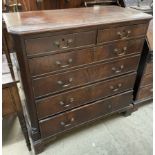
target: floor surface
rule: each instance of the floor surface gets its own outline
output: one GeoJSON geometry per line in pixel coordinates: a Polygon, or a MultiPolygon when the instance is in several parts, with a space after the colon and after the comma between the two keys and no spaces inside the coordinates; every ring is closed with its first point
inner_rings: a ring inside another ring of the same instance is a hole
{"type": "MultiPolygon", "coordinates": [[[[153,104],[149,103],[140,107],[138,111],[134,112],[130,117],[124,117],[118,114],[111,116],[101,120],[97,121],[96,122],[74,130],[56,139],[54,143],[52,142],[46,147],[44,152],[39,155],[152,155],[153,153],[153,122],[153,104]]],[[[6,120],[3,120],[3,147],[2,149],[3,155],[33,155],[33,151],[29,152],[26,146],[26,144],[20,128],[18,120],[15,116],[6,120]]]]}

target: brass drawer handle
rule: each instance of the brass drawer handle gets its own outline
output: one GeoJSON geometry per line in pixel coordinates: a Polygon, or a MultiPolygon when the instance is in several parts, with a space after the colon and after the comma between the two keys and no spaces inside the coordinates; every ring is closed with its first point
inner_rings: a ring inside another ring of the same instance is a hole
{"type": "MultiPolygon", "coordinates": [[[[68,108],[71,104],[66,104],[62,101],[60,101],[60,105],[64,107],[64,108],[68,108]]],[[[74,98],[70,98],[70,102],[69,100],[70,103],[74,102],[74,98]]]]}
{"type": "Polygon", "coordinates": [[[117,35],[119,35],[121,39],[125,39],[128,38],[131,33],[131,31],[129,30],[127,31],[121,32],[117,32],[117,35]]]}
{"type": "Polygon", "coordinates": [[[119,73],[123,71],[124,67],[124,65],[122,65],[117,69],[116,67],[112,67],[112,71],[116,72],[114,73],[119,73]]]}
{"type": "Polygon", "coordinates": [[[70,123],[66,123],[63,121],[60,122],[60,124],[64,127],[68,127],[72,125],[72,122],[74,122],[74,118],[72,117],[70,121],[70,123]]]}
{"type": "Polygon", "coordinates": [[[67,63],[69,64],[63,65],[62,65],[60,61],[56,61],[56,64],[62,68],[65,68],[70,66],[73,61],[71,58],[69,59],[68,59],[67,63]]]}
{"type": "Polygon", "coordinates": [[[116,88],[114,86],[110,86],[110,89],[114,92],[118,91],[122,86],[122,85],[123,84],[119,83],[116,88]]]}
{"type": "Polygon", "coordinates": [[[69,39],[65,40],[63,37],[63,39],[59,41],[55,41],[54,44],[55,45],[59,48],[63,49],[68,48],[69,48],[70,45],[73,41],[73,39],[69,39]]]}
{"type": "Polygon", "coordinates": [[[127,47],[123,47],[123,49],[121,50],[116,48],[114,49],[114,53],[118,55],[119,56],[125,55],[127,50],[127,47]]]}
{"type": "Polygon", "coordinates": [[[73,81],[73,78],[69,78],[68,82],[70,82],[68,84],[64,84],[63,81],[58,81],[56,82],[64,88],[69,87],[70,86],[72,81],[73,81]]]}

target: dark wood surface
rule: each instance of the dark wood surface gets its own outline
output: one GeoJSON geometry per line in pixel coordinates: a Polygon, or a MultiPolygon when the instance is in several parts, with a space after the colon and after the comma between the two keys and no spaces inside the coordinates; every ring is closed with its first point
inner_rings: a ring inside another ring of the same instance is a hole
{"type": "Polygon", "coordinates": [[[110,6],[101,6],[96,9],[91,7],[89,8],[80,8],[66,9],[47,11],[35,11],[31,12],[11,13],[3,14],[7,27],[7,28],[10,33],[19,34],[25,34],[29,33],[38,32],[52,31],[65,29],[83,27],[97,25],[101,25],[113,23],[132,21],[148,19],[148,21],[151,17],[151,15],[145,14],[139,11],[133,9],[127,8],[123,8],[115,6],[116,7],[110,6]]]}
{"type": "Polygon", "coordinates": [[[132,100],[131,96],[132,92],[128,93],[126,93],[122,95],[121,94],[107,99],[95,102],[94,103],[83,106],[65,113],[66,114],[61,114],[57,116],[55,116],[49,119],[41,121],[40,122],[41,137],[44,138],[69,129],[80,124],[85,123],[89,121],[110,113],[129,105],[132,101],[132,100]],[[52,129],[51,127],[52,125],[52,129]]]}
{"type": "MultiPolygon", "coordinates": [[[[9,117],[11,115],[16,114],[18,117],[20,124],[22,130],[25,138],[28,149],[31,150],[31,147],[28,134],[27,128],[25,120],[21,103],[21,101],[18,90],[17,83],[19,82],[18,77],[16,72],[14,72],[15,78],[13,78],[9,68],[7,59],[6,58],[5,54],[3,54],[2,57],[2,117],[5,118],[9,117]]],[[[14,71],[16,71],[15,68],[14,71]]],[[[11,59],[11,56],[10,57],[11,59]]],[[[13,67],[14,69],[14,66],[13,67]]]]}
{"type": "Polygon", "coordinates": [[[44,50],[44,53],[47,52],[63,50],[79,47],[89,45],[94,45],[95,43],[96,32],[95,30],[93,31],[86,31],[77,33],[69,34],[70,33],[63,35],[58,35],[47,37],[36,38],[31,39],[27,39],[25,43],[26,43],[26,50],[28,55],[34,55],[42,53],[44,50]]]}
{"type": "Polygon", "coordinates": [[[140,38],[140,39],[123,40],[119,41],[118,41],[104,45],[98,46],[94,55],[96,61],[103,60],[125,56],[127,56],[131,54],[136,54],[137,52],[137,54],[141,52],[143,46],[144,40],[140,38]]]}
{"type": "MultiPolygon", "coordinates": [[[[149,26],[147,33],[146,41],[145,42],[142,55],[138,69],[137,76],[134,88],[134,106],[136,110],[140,104],[145,103],[148,101],[152,101],[153,98],[152,91],[150,91],[147,87],[148,85],[152,85],[153,83],[152,78],[153,80],[153,62],[152,64],[153,58],[153,20],[151,20],[149,26]]],[[[125,7],[130,7],[143,12],[154,15],[153,14],[153,1],[151,0],[136,1],[134,0],[126,0],[124,1],[125,7]]]]}
{"type": "Polygon", "coordinates": [[[72,108],[77,107],[81,105],[86,104],[93,101],[107,97],[110,95],[114,95],[124,91],[131,90],[133,87],[135,78],[135,74],[131,74],[131,75],[113,79],[111,80],[100,82],[96,84],[90,85],[83,88],[78,88],[78,89],[63,93],[61,93],[57,95],[43,99],[38,100],[36,104],[37,104],[38,114],[39,119],[41,119],[48,116],[53,115],[72,108]],[[65,104],[61,105],[61,103],[62,102],[65,104]],[[66,105],[70,104],[69,105],[69,106],[66,105]]]}
{"type": "MultiPolygon", "coordinates": [[[[139,84],[137,89],[137,93],[135,98],[136,98],[135,102],[143,103],[142,102],[144,99],[144,103],[148,97],[149,100],[153,98],[153,88],[152,90],[153,86],[153,63],[149,63],[144,61],[144,67],[143,72],[140,78],[139,84]]],[[[138,104],[135,105],[138,106],[138,104]]]]}
{"type": "Polygon", "coordinates": [[[109,6],[107,7],[81,8],[75,9],[67,9],[48,11],[41,11],[18,13],[8,14],[4,14],[4,18],[9,32],[12,34],[15,44],[21,75],[22,83],[26,98],[26,104],[30,122],[30,133],[35,151],[37,153],[41,152],[46,141],[55,135],[65,131],[64,127],[69,125],[72,128],[109,114],[116,112],[124,112],[129,115],[132,111],[133,107],[133,97],[132,93],[136,75],[136,72],[142,48],[151,16],[134,10],[120,7],[109,6]],[[72,116],[75,116],[77,121],[72,127],[68,121],[72,120],[72,116]],[[68,66],[68,61],[71,65],[74,62],[74,66],[68,66]],[[63,121],[62,125],[60,128],[60,121],[63,121]],[[111,106],[112,110],[106,108],[111,106]],[[66,68],[61,67],[67,64],[66,68]],[[69,61],[70,56],[73,61],[69,61]],[[100,102],[101,98],[105,100],[100,102]],[[90,114],[92,112],[92,118],[90,114]]]}
{"type": "Polygon", "coordinates": [[[98,41],[97,39],[98,43],[102,43],[114,40],[123,39],[130,38],[138,36],[142,36],[146,33],[147,27],[147,25],[145,24],[138,25],[140,24],[136,25],[128,26],[118,27],[117,29],[117,27],[109,29],[103,29],[99,30],[98,41]]]}
{"type": "Polygon", "coordinates": [[[5,120],[6,119],[11,115],[15,115],[14,114],[18,116],[19,122],[25,139],[27,146],[30,152],[31,148],[31,146],[28,134],[28,130],[26,125],[25,118],[23,112],[22,106],[21,104],[21,100],[19,96],[17,85],[15,84],[16,83],[7,85],[7,87],[3,87],[2,92],[2,116],[5,120]]]}
{"type": "Polygon", "coordinates": [[[141,83],[141,87],[146,85],[153,84],[153,78],[152,73],[150,74],[145,74],[142,79],[141,83]]]}
{"type": "Polygon", "coordinates": [[[3,102],[2,103],[2,107],[3,117],[6,115],[13,114],[15,111],[16,110],[13,104],[11,103],[13,103],[12,98],[10,93],[10,89],[8,88],[4,89],[3,88],[2,94],[3,102]]]}
{"type": "Polygon", "coordinates": [[[139,40],[135,40],[118,42],[115,44],[109,44],[97,47],[95,53],[93,48],[88,48],[81,50],[72,51],[68,51],[64,53],[62,52],[57,53],[59,54],[51,55],[46,55],[42,57],[36,57],[29,59],[29,63],[31,74],[31,75],[35,77],[40,75],[49,74],[54,72],[54,73],[58,72],[63,71],[66,69],[80,68],[89,64],[94,64],[98,62],[99,61],[104,61],[110,59],[117,58],[121,58],[128,55],[135,54],[139,54],[142,49],[143,45],[143,41],[144,40],[140,39],[139,40]]]}
{"type": "Polygon", "coordinates": [[[88,64],[93,62],[93,57],[94,49],[92,48],[88,48],[86,49],[85,49],[74,51],[71,50],[64,53],[59,53],[55,55],[49,55],[41,57],[37,57],[30,59],[29,60],[30,69],[32,76],[34,76],[46,73],[60,71],[58,70],[63,70],[67,68],[72,68],[78,66],[85,65],[83,64],[88,64]]]}
{"type": "Polygon", "coordinates": [[[152,84],[144,87],[141,87],[138,93],[137,100],[139,100],[146,99],[146,98],[150,99],[150,97],[153,97],[153,88],[152,84]]]}
{"type": "Polygon", "coordinates": [[[81,86],[88,84],[90,84],[97,81],[104,80],[108,78],[116,76],[130,72],[135,71],[136,71],[137,67],[137,63],[139,60],[139,56],[135,56],[137,57],[133,57],[126,59],[111,62],[104,64],[105,63],[91,66],[87,68],[83,68],[78,70],[75,70],[71,72],[67,72],[56,75],[54,73],[54,75],[36,79],[33,82],[34,93],[36,97],[36,98],[55,93],[61,92],[65,90],[72,89],[76,87],[81,86]]]}
{"type": "Polygon", "coordinates": [[[138,69],[138,75],[136,79],[134,90],[134,96],[135,100],[134,102],[136,110],[140,104],[147,102],[145,101],[149,100],[152,100],[153,98],[153,64],[153,20],[151,20],[148,28],[146,40],[144,45],[143,52],[138,69]]]}

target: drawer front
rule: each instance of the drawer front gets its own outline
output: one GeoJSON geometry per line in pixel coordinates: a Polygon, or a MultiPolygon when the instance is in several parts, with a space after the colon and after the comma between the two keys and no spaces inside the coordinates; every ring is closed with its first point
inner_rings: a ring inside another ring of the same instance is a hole
{"type": "Polygon", "coordinates": [[[129,106],[132,102],[132,92],[126,92],[128,93],[121,94],[102,100],[86,105],[76,109],[70,111],[63,114],[58,115],[42,121],[40,121],[40,125],[41,137],[44,138],[67,130],[71,128],[85,123],[101,117],[105,115],[116,111],[129,106]]]}
{"type": "Polygon", "coordinates": [[[52,55],[51,55],[29,59],[29,65],[32,76],[33,76],[37,75],[51,72],[59,70],[61,70],[69,68],[80,65],[91,63],[93,60],[93,55],[94,51],[93,48],[87,48],[89,49],[84,49],[72,52],[68,52],[52,55]]]}
{"type": "Polygon", "coordinates": [[[133,87],[135,80],[135,74],[131,74],[129,75],[124,76],[116,78],[115,78],[101,82],[91,85],[85,87],[81,87],[70,91],[53,96],[38,100],[36,103],[37,110],[39,119],[42,119],[49,116],[72,108],[77,107],[84,104],[98,100],[103,98],[109,96],[122,92],[133,89],[133,87]]]}
{"type": "Polygon", "coordinates": [[[153,75],[151,74],[147,74],[143,75],[143,77],[141,83],[141,87],[147,85],[154,83],[153,82],[153,75]]]}
{"type": "Polygon", "coordinates": [[[136,40],[124,41],[126,40],[122,41],[118,41],[114,43],[107,44],[102,46],[98,46],[95,53],[95,59],[96,61],[101,60],[112,58],[114,58],[124,56],[129,54],[133,54],[140,53],[142,50],[144,42],[144,39],[134,39],[136,40]]]}
{"type": "Polygon", "coordinates": [[[153,97],[153,86],[152,85],[148,85],[150,86],[146,86],[139,89],[141,90],[139,90],[137,100],[141,100],[146,98],[153,97]]]}
{"type": "Polygon", "coordinates": [[[107,29],[100,29],[98,33],[98,37],[97,41],[98,43],[102,43],[115,40],[123,39],[127,39],[133,37],[143,36],[147,33],[146,32],[148,25],[146,24],[141,24],[137,25],[132,25],[128,26],[118,27],[107,29]]]}
{"type": "Polygon", "coordinates": [[[86,64],[90,63],[94,61],[102,60],[116,57],[123,56],[128,54],[137,53],[141,52],[144,39],[136,39],[138,40],[124,41],[120,41],[116,43],[105,45],[106,46],[97,47],[95,54],[93,48],[84,49],[72,52],[61,53],[59,54],[51,55],[40,57],[29,59],[29,65],[32,76],[51,72],[59,70],[67,69],[72,67],[84,64],[86,64]]]}
{"type": "Polygon", "coordinates": [[[26,40],[25,43],[26,47],[27,55],[32,55],[39,54],[48,53],[52,51],[56,51],[68,49],[83,46],[90,45],[94,45],[96,40],[96,31],[90,31],[86,32],[82,32],[70,34],[63,35],[51,36],[39,38],[31,39],[26,40]]]}
{"type": "Polygon", "coordinates": [[[108,78],[113,76],[122,74],[130,71],[136,71],[139,60],[139,56],[136,56],[132,57],[119,60],[112,62],[100,64],[77,70],[73,71],[50,76],[42,78],[35,79],[33,82],[34,92],[36,97],[44,96],[45,95],[54,93],[59,92],[85,84],[96,81],[108,78]]]}
{"type": "Polygon", "coordinates": [[[146,64],[144,74],[148,74],[153,73],[153,63],[151,62],[146,64]]]}

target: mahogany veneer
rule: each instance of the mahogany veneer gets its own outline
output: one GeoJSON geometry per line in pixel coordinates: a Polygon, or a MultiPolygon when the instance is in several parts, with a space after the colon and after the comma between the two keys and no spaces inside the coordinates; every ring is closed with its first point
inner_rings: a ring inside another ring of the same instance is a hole
{"type": "Polygon", "coordinates": [[[7,26],[8,32],[11,33],[14,40],[18,58],[22,82],[26,98],[30,124],[30,131],[33,144],[36,153],[41,152],[45,143],[52,137],[98,118],[118,112],[124,112],[127,116],[132,112],[133,104],[133,88],[135,81],[136,73],[141,53],[149,22],[152,16],[132,9],[113,6],[106,6],[108,7],[81,8],[62,10],[44,11],[40,11],[6,14],[3,15],[7,26]]]}

